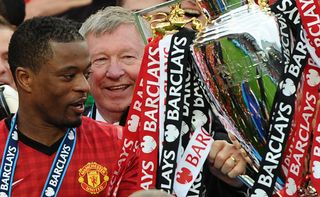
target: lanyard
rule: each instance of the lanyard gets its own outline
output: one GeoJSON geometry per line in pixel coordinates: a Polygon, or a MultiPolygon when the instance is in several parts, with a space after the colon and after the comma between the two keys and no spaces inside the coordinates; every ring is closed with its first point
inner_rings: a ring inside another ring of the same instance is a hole
{"type": "MultiPolygon", "coordinates": [[[[59,190],[66,172],[69,164],[71,160],[76,142],[76,128],[72,128],[67,131],[56,155],[54,161],[52,165],[45,184],[42,192],[41,196],[57,196],[59,190]]],[[[7,140],[4,153],[2,159],[0,175],[1,184],[0,185],[0,194],[6,194],[6,196],[11,196],[12,183],[19,153],[18,142],[18,131],[16,121],[17,115],[15,115],[12,120],[9,134],[7,140]]]]}

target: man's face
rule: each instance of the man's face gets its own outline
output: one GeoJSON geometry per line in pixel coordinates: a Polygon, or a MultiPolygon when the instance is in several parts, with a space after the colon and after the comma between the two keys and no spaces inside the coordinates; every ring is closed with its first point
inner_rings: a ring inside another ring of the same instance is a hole
{"type": "Polygon", "coordinates": [[[91,92],[94,98],[99,111],[102,111],[112,113],[120,113],[124,111],[126,107],[130,105],[135,84],[139,71],[144,51],[144,45],[142,39],[135,26],[131,24],[123,24],[110,33],[105,33],[98,36],[91,34],[87,35],[86,39],[88,44],[91,63],[92,63],[92,72],[90,76],[89,81],[91,92]]]}
{"type": "Polygon", "coordinates": [[[53,58],[41,66],[39,73],[33,73],[34,77],[34,81],[32,84],[33,104],[45,121],[57,126],[66,127],[70,127],[79,126],[81,123],[81,117],[84,110],[84,103],[87,97],[87,93],[89,90],[89,86],[87,80],[90,64],[88,51],[86,43],[81,41],[67,43],[50,42],[53,52],[53,58]]]}
{"type": "Polygon", "coordinates": [[[8,62],[8,48],[10,39],[13,33],[13,30],[10,29],[5,27],[0,27],[0,70],[0,84],[5,84],[9,85],[14,88],[15,88],[15,85],[12,74],[11,73],[8,62]]]}

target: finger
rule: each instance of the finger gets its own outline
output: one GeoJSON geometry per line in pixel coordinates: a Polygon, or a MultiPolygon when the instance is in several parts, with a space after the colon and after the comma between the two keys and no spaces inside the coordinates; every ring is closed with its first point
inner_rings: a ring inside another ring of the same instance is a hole
{"type": "Polygon", "coordinates": [[[213,164],[216,159],[218,153],[222,150],[224,145],[222,144],[220,140],[217,140],[213,142],[211,146],[210,152],[209,153],[208,158],[207,158],[210,164],[213,164]]]}
{"type": "Polygon", "coordinates": [[[237,165],[238,161],[238,159],[234,156],[231,155],[225,162],[221,168],[221,173],[225,174],[226,175],[237,165]]]}
{"type": "Polygon", "coordinates": [[[235,147],[239,149],[242,148],[241,144],[239,142],[235,136],[236,135],[231,134],[233,133],[228,132],[229,139],[230,139],[233,145],[235,145],[235,147]]]}
{"type": "Polygon", "coordinates": [[[240,150],[242,156],[246,161],[248,164],[252,165],[252,161],[248,155],[246,151],[242,146],[234,135],[230,133],[228,133],[230,139],[235,147],[240,150]]]}
{"type": "Polygon", "coordinates": [[[246,167],[246,163],[245,160],[241,159],[240,159],[234,168],[232,168],[232,170],[227,173],[228,177],[232,178],[236,178],[239,175],[245,174],[246,167]]]}
{"type": "Polygon", "coordinates": [[[240,151],[242,156],[249,165],[252,165],[254,163],[252,161],[245,150],[246,149],[241,148],[240,151]]]}
{"type": "Polygon", "coordinates": [[[242,148],[240,150],[242,157],[244,157],[244,158],[248,156],[246,151],[242,148]]]}
{"type": "Polygon", "coordinates": [[[228,142],[223,141],[221,143],[223,147],[216,155],[216,157],[214,161],[214,165],[213,166],[217,169],[221,169],[221,168],[226,161],[233,153],[236,150],[233,145],[228,143],[228,142]]]}

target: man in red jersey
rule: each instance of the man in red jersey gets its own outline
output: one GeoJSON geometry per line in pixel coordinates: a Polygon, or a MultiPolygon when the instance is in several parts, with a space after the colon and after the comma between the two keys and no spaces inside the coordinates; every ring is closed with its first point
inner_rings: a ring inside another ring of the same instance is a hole
{"type": "MultiPolygon", "coordinates": [[[[3,153],[0,172],[0,196],[103,196],[107,196],[106,188],[118,157],[121,134],[121,129],[115,126],[98,123],[91,119],[82,116],[89,86],[86,79],[90,72],[90,64],[88,51],[86,43],[75,26],[67,20],[50,17],[29,19],[21,25],[12,36],[9,47],[9,64],[14,77],[19,95],[19,101],[20,105],[17,113],[12,117],[0,122],[0,152],[3,153]]],[[[128,196],[136,189],[131,186],[134,181],[135,172],[129,170],[120,186],[118,196],[128,196]]]]}

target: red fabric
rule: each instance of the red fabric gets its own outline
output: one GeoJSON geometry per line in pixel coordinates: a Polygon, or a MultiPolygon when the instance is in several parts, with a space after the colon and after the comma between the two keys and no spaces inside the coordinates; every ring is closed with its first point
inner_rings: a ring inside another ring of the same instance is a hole
{"type": "MultiPolygon", "coordinates": [[[[95,121],[84,116],[82,124],[77,130],[77,141],[73,155],[60,189],[58,196],[65,196],[70,197],[75,196],[79,197],[88,196],[107,196],[106,188],[96,195],[92,195],[83,189],[79,182],[79,169],[83,168],[88,162],[95,162],[107,168],[109,179],[110,181],[114,167],[119,155],[121,140],[118,136],[121,131],[120,127],[104,123],[95,121]]],[[[12,196],[40,196],[48,174],[52,164],[55,154],[49,156],[30,147],[20,141],[19,144],[19,156],[13,182],[23,179],[12,187],[12,196]]],[[[126,173],[123,181],[120,186],[118,196],[127,196],[135,190],[135,182],[136,172],[133,165],[132,165],[129,173],[126,173]]],[[[0,151],[3,155],[4,148],[9,131],[4,121],[0,121],[0,128],[1,132],[0,137],[0,151]]],[[[104,181],[102,177],[101,182],[104,181]]],[[[2,160],[2,155],[0,159],[2,160]]]]}

